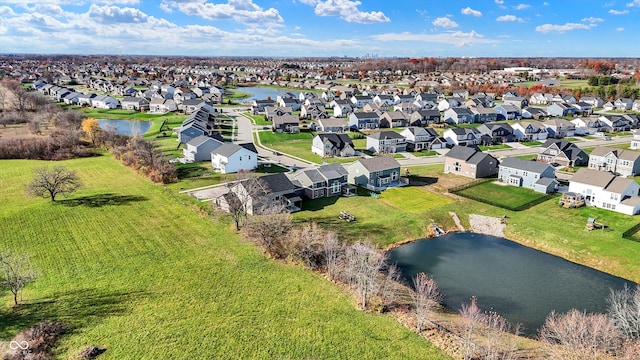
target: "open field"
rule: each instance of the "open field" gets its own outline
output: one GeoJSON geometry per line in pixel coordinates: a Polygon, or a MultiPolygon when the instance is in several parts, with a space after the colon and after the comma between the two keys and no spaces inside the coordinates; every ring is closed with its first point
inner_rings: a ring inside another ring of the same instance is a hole
{"type": "Polygon", "coordinates": [[[61,320],[73,330],[63,337],[57,348],[57,357],[74,358],[84,346],[99,345],[107,348],[101,359],[284,358],[370,358],[416,358],[431,359],[446,358],[432,346],[387,315],[371,314],[356,310],[351,297],[319,275],[301,268],[267,260],[253,245],[242,242],[225,215],[208,216],[195,210],[190,201],[135,174],[107,155],[58,163],[77,170],[86,186],[70,198],[53,204],[46,200],[25,198],[24,189],[33,168],[46,163],[35,161],[2,161],[0,165],[0,224],[0,246],[30,254],[41,276],[24,291],[25,304],[15,309],[9,308],[9,295],[4,292],[0,309],[0,339],[7,340],[28,326],[43,320],[61,320]]]}
{"type": "Polygon", "coordinates": [[[311,152],[311,148],[312,140],[315,135],[314,133],[304,132],[294,134],[276,133],[269,131],[261,131],[257,133],[260,138],[261,143],[265,146],[283,153],[289,154],[318,164],[323,162],[330,163],[345,163],[352,162],[358,159],[358,157],[341,158],[343,157],[324,158],[311,152]]]}
{"type": "Polygon", "coordinates": [[[493,181],[488,181],[456,192],[456,194],[461,196],[466,197],[487,203],[498,205],[503,208],[514,209],[524,206],[530,203],[546,197],[547,195],[534,192],[533,190],[524,188],[497,184],[493,181]]]}

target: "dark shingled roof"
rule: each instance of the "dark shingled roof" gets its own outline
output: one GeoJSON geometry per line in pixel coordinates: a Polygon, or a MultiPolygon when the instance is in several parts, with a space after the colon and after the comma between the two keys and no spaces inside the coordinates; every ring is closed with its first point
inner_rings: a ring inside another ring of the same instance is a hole
{"type": "Polygon", "coordinates": [[[500,165],[505,167],[518,169],[535,173],[541,173],[547,168],[551,167],[549,164],[535,161],[527,160],[516,158],[507,158],[501,161],[500,165]]]}

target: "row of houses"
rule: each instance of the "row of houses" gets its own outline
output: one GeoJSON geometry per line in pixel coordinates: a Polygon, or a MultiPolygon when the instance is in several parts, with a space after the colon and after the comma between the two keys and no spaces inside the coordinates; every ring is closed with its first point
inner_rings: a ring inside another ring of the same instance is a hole
{"type": "Polygon", "coordinates": [[[288,174],[280,173],[266,175],[258,178],[248,179],[238,182],[220,192],[212,201],[222,209],[228,210],[231,197],[248,198],[248,214],[260,213],[261,209],[280,207],[292,212],[301,209],[304,199],[313,199],[353,195],[357,186],[376,191],[380,191],[391,187],[400,186],[405,183],[401,180],[399,163],[391,157],[376,157],[367,159],[361,159],[349,164],[325,164],[315,168],[307,169],[288,174]],[[260,191],[254,191],[257,183],[260,191]]]}

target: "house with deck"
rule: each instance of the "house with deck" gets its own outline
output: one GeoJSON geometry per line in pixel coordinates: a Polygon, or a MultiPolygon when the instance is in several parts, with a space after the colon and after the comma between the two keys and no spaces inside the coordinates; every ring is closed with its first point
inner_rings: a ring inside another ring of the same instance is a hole
{"type": "Polygon", "coordinates": [[[292,212],[299,211],[302,205],[301,189],[292,183],[290,179],[284,173],[275,173],[253,178],[245,179],[232,186],[230,192],[231,196],[237,196],[242,202],[247,204],[247,214],[252,215],[259,214],[269,209],[281,207],[287,211],[292,212]]]}
{"type": "Polygon", "coordinates": [[[400,165],[392,156],[379,156],[370,158],[358,160],[350,164],[345,165],[348,175],[348,183],[375,191],[380,191],[392,187],[404,185],[400,180],[400,165]]]}
{"type": "Polygon", "coordinates": [[[537,161],[545,163],[554,164],[567,167],[580,166],[584,166],[588,164],[589,160],[589,155],[583,150],[573,143],[564,140],[552,139],[548,139],[544,144],[540,146],[537,156],[537,161]]]}
{"type": "Polygon", "coordinates": [[[303,189],[304,196],[309,199],[326,198],[350,194],[354,187],[348,184],[348,172],[341,164],[325,164],[315,168],[302,170],[290,174],[289,177],[293,184],[298,186],[303,189]]]}
{"type": "Polygon", "coordinates": [[[380,119],[378,114],[374,112],[356,112],[349,114],[349,127],[356,129],[374,129],[379,128],[379,123],[380,119]]]}
{"type": "Polygon", "coordinates": [[[635,215],[640,213],[640,186],[633,179],[617,176],[609,172],[600,171],[586,168],[582,168],[575,173],[569,181],[569,191],[580,194],[584,197],[586,205],[618,212],[629,215],[635,215]]]}
{"type": "Polygon", "coordinates": [[[312,144],[311,151],[316,154],[323,157],[348,157],[355,156],[355,150],[354,145],[350,137],[346,134],[324,133],[326,134],[317,134],[312,140],[312,144]]]}
{"type": "Polygon", "coordinates": [[[595,170],[612,172],[621,176],[635,176],[640,174],[640,151],[627,150],[605,147],[596,147],[589,155],[588,167],[595,170]]]}

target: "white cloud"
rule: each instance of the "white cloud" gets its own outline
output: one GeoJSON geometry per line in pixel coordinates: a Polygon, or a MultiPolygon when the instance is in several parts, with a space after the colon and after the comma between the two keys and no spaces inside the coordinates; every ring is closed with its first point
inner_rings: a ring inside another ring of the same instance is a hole
{"type": "Polygon", "coordinates": [[[12,8],[11,8],[7,6],[0,6],[0,16],[14,16],[15,14],[15,13],[12,8]]]}
{"type": "Polygon", "coordinates": [[[284,22],[276,8],[263,9],[251,0],[230,0],[226,3],[217,4],[208,2],[208,0],[163,0],[164,7],[160,7],[165,10],[175,9],[189,16],[197,16],[209,20],[233,20],[241,23],[259,25],[266,23],[271,24],[284,22]]]}
{"type": "Polygon", "coordinates": [[[513,15],[503,15],[496,18],[496,21],[501,22],[515,22],[515,21],[519,22],[523,22],[523,19],[515,16],[513,15]]]}
{"type": "Polygon", "coordinates": [[[604,22],[604,19],[600,18],[592,17],[582,18],[582,22],[589,22],[593,23],[598,22],[604,22]]]}
{"type": "Polygon", "coordinates": [[[461,10],[461,13],[465,15],[469,15],[473,16],[480,17],[482,16],[482,12],[475,10],[470,7],[466,7],[461,10]]]}
{"type": "Polygon", "coordinates": [[[301,3],[312,6],[314,6],[321,0],[297,0],[301,3]]]}
{"type": "Polygon", "coordinates": [[[550,24],[546,24],[538,26],[534,29],[538,32],[544,33],[557,32],[564,32],[574,30],[588,30],[597,25],[593,23],[588,24],[574,23],[567,23],[563,25],[550,24]]]}
{"type": "Polygon", "coordinates": [[[101,23],[108,24],[131,23],[144,23],[148,21],[148,15],[138,9],[126,7],[122,8],[114,6],[103,6],[91,5],[91,6],[88,12],[89,17],[101,23]]]}
{"type": "Polygon", "coordinates": [[[609,9],[609,14],[616,15],[623,15],[629,13],[629,10],[619,10],[611,9],[610,11],[609,9]]]}
{"type": "Polygon", "coordinates": [[[497,43],[500,41],[485,38],[473,30],[467,33],[459,31],[436,34],[418,34],[406,32],[398,33],[390,33],[374,35],[372,36],[375,40],[389,42],[410,41],[441,43],[453,45],[458,47],[465,46],[471,46],[477,44],[490,44],[497,43]]]}
{"type": "Polygon", "coordinates": [[[625,30],[623,27],[620,27],[616,28],[617,33],[618,32],[621,32],[625,30]]]}
{"type": "Polygon", "coordinates": [[[640,7],[640,0],[634,0],[626,4],[627,7],[640,7]]]}
{"type": "Polygon", "coordinates": [[[342,0],[319,0],[315,2],[315,14],[319,16],[337,16],[348,22],[361,23],[369,24],[370,23],[374,23],[389,22],[390,20],[383,12],[379,11],[364,12],[359,10],[358,6],[362,5],[360,1],[342,0]]]}
{"type": "Polygon", "coordinates": [[[503,3],[504,5],[504,0],[494,0],[496,4],[502,5],[503,3]]]}
{"type": "Polygon", "coordinates": [[[516,11],[517,10],[523,10],[528,8],[531,6],[528,4],[524,4],[522,3],[515,6],[516,11]]]}
{"type": "Polygon", "coordinates": [[[437,26],[445,28],[457,28],[459,25],[454,21],[447,17],[439,17],[441,18],[437,18],[431,23],[435,26],[437,26]]]}

